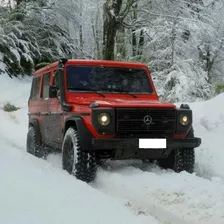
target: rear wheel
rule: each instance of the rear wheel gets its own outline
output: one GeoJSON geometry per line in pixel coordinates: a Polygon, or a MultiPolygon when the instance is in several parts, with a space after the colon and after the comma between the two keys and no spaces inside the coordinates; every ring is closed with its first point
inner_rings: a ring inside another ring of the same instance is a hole
{"type": "Polygon", "coordinates": [[[43,158],[45,157],[44,148],[40,140],[38,140],[37,135],[37,134],[34,127],[32,126],[30,126],[28,131],[27,136],[26,148],[27,152],[39,158],[43,158]]]}
{"type": "MultiPolygon", "coordinates": [[[[195,149],[193,148],[185,148],[183,149],[179,148],[181,149],[176,149],[172,151],[168,158],[159,160],[158,163],[162,168],[167,169],[171,169],[177,172],[185,171],[189,173],[193,173],[194,172],[195,158],[195,149]]],[[[192,126],[187,136],[187,138],[194,138],[194,130],[192,126]]],[[[186,104],[185,106],[181,106],[187,108],[186,104]]]]}
{"type": "Polygon", "coordinates": [[[194,171],[195,157],[195,153],[194,148],[190,148],[188,149],[176,149],[172,151],[168,158],[159,160],[158,163],[158,165],[165,169],[171,169],[175,171],[175,172],[179,172],[186,171],[186,172],[193,173],[194,171]]]}
{"type": "Polygon", "coordinates": [[[94,152],[84,152],[81,147],[80,144],[80,138],[79,134],[75,128],[74,127],[70,127],[66,132],[63,142],[62,149],[62,165],[63,169],[67,171],[70,174],[74,175],[76,178],[86,182],[90,182],[94,180],[95,179],[96,171],[96,157],[94,152]]]}

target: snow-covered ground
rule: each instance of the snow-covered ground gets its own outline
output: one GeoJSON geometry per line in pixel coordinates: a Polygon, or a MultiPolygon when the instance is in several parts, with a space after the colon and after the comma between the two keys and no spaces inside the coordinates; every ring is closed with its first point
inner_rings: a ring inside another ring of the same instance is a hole
{"type": "Polygon", "coordinates": [[[204,102],[190,104],[194,115],[195,135],[202,137],[202,145],[196,149],[196,168],[195,173],[191,175],[184,172],[177,174],[171,171],[166,171],[154,166],[144,166],[138,162],[115,162],[108,165],[107,169],[99,169],[96,180],[89,185],[77,180],[61,169],[60,155],[52,155],[45,161],[35,158],[25,152],[27,125],[27,103],[30,87],[30,80],[11,79],[0,75],[0,178],[0,223],[8,224],[31,223],[51,224],[72,222],[87,223],[122,223],[173,224],[211,224],[224,224],[224,146],[223,142],[224,124],[224,93],[211,100],[204,102]],[[22,109],[9,113],[3,111],[2,107],[5,102],[11,102],[22,109]]]}

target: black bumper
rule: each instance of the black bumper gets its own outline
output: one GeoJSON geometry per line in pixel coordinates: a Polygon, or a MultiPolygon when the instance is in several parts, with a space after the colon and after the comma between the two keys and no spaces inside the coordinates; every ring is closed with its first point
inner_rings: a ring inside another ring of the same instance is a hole
{"type": "MultiPolygon", "coordinates": [[[[114,149],[119,150],[119,149],[123,150],[127,149],[138,150],[139,148],[139,140],[138,138],[130,139],[99,139],[93,138],[92,141],[92,145],[94,150],[112,150],[114,149]]],[[[180,148],[178,149],[185,148],[195,148],[201,145],[201,138],[190,138],[186,139],[167,139],[167,147],[165,148],[170,149],[175,149],[180,148]]],[[[150,147],[148,148],[144,148],[147,149],[154,149],[150,147]]]]}

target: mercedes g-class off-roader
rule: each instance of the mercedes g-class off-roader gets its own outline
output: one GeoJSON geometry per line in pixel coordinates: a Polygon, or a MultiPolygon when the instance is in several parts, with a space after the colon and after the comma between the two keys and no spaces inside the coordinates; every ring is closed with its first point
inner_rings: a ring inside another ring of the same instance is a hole
{"type": "Polygon", "coordinates": [[[29,128],[27,136],[27,151],[38,157],[44,157],[47,150],[58,149],[62,154],[62,168],[79,179],[88,182],[94,180],[97,164],[106,159],[118,160],[137,159],[148,162],[155,159],[163,169],[172,169],[176,172],[186,171],[192,173],[194,169],[194,149],[201,144],[201,139],[195,137],[192,125],[192,111],[187,104],[182,104],[178,109],[174,104],[159,101],[150,73],[146,65],[137,63],[118,62],[114,61],[80,60],[73,60],[62,59],[36,71],[34,75],[29,101],[29,128]]]}

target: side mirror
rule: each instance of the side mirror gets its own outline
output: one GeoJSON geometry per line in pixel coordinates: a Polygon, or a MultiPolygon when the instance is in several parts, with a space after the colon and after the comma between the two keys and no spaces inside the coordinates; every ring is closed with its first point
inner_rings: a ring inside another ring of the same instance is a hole
{"type": "Polygon", "coordinates": [[[58,87],[54,86],[51,86],[50,84],[49,89],[49,97],[52,98],[56,98],[57,96],[58,87]]]}

